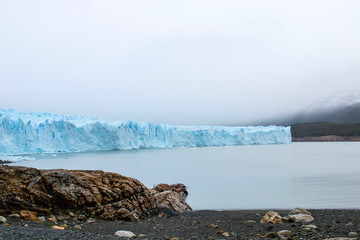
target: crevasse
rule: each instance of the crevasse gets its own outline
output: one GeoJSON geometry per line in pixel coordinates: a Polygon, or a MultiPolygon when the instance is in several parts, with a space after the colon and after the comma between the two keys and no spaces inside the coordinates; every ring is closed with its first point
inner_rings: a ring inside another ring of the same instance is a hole
{"type": "Polygon", "coordinates": [[[11,109],[9,110],[0,109],[0,154],[6,155],[11,154],[54,152],[76,152],[81,151],[118,150],[150,148],[191,147],[216,146],[257,144],[284,144],[291,143],[291,138],[290,127],[269,126],[247,127],[198,126],[174,126],[144,122],[130,121],[122,121],[114,122],[97,119],[46,113],[33,113],[17,112],[11,109]]]}

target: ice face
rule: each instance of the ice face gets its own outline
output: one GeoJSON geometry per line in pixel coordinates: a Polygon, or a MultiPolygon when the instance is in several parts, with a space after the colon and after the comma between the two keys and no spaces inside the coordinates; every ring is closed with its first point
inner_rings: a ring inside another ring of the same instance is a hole
{"type": "Polygon", "coordinates": [[[0,109],[0,154],[6,155],[11,154],[52,152],[71,152],[86,151],[109,150],[119,150],[149,148],[192,147],[236,145],[257,144],[286,144],[291,142],[291,138],[290,127],[281,127],[275,126],[261,127],[231,127],[209,126],[174,126],[144,122],[130,121],[124,121],[114,122],[97,119],[46,113],[31,113],[17,112],[13,110],[8,110],[0,109]]]}

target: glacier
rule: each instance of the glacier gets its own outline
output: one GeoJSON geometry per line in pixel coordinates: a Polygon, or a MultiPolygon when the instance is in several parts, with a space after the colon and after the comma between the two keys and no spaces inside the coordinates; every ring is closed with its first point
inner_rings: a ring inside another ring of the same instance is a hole
{"type": "Polygon", "coordinates": [[[155,124],[147,122],[139,122],[130,120],[122,121],[108,121],[99,119],[48,113],[18,112],[12,109],[6,110],[0,108],[0,154],[4,156],[18,154],[46,153],[65,152],[77,152],[107,150],[121,150],[151,148],[192,147],[217,146],[258,144],[286,144],[291,143],[291,136],[290,127],[273,126],[241,127],[211,126],[174,126],[162,124],[155,124]]]}

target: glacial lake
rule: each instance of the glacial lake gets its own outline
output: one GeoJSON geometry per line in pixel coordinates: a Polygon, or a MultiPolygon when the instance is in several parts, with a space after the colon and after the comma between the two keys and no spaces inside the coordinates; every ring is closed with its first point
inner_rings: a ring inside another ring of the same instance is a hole
{"type": "Polygon", "coordinates": [[[360,142],[315,142],[310,143],[293,143],[285,145],[257,145],[193,148],[149,149],[122,151],[109,151],[86,153],[61,153],[57,154],[29,155],[33,160],[22,161],[11,164],[46,169],[81,169],[109,171],[136,178],[150,188],[159,183],[183,183],[188,187],[189,195],[187,201],[194,210],[209,209],[288,209],[296,207],[302,207],[311,209],[320,208],[360,208],[360,142]]]}

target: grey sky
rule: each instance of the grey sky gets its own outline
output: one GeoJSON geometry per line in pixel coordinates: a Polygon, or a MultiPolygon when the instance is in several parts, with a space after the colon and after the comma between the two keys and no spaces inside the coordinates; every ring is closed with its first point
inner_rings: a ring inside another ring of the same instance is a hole
{"type": "Polygon", "coordinates": [[[360,89],[360,0],[260,1],[211,1],[207,0],[175,1],[103,1],[66,1],[36,0],[26,1],[0,0],[0,108],[13,108],[20,111],[41,111],[90,116],[112,120],[129,119],[174,124],[216,124],[241,123],[273,116],[336,92],[356,91],[360,89]]]}

